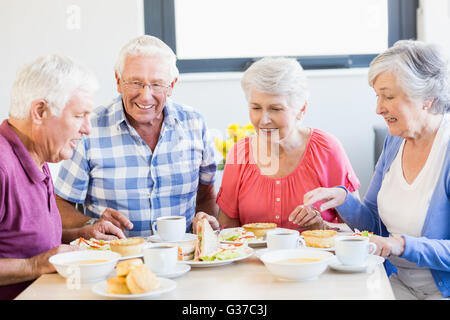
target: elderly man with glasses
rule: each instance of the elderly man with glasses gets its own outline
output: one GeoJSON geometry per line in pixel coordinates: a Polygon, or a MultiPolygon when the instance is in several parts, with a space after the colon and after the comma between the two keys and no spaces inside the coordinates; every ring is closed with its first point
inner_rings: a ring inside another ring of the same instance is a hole
{"type": "Polygon", "coordinates": [[[214,179],[216,168],[213,144],[202,116],[192,108],[175,103],[170,98],[178,78],[175,54],[165,43],[155,37],[144,35],[130,41],[121,51],[115,69],[115,74],[119,96],[109,106],[96,108],[92,120],[92,134],[83,139],[76,149],[72,158],[62,163],[55,185],[58,207],[65,227],[78,227],[84,224],[94,223],[98,220],[108,220],[123,230],[126,236],[146,237],[152,235],[152,223],[160,216],[185,216],[187,224],[186,231],[190,232],[193,216],[200,211],[216,216],[218,211],[215,202],[214,179]],[[84,203],[84,215],[75,208],[74,203],[84,203]]]}

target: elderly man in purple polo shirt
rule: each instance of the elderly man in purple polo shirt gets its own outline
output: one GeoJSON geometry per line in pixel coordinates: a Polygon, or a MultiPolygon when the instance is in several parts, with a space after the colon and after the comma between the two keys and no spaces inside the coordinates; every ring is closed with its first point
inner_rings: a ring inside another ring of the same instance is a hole
{"type": "Polygon", "coordinates": [[[94,105],[93,94],[98,85],[93,74],[67,57],[56,55],[49,55],[38,59],[22,68],[19,73],[12,89],[9,119],[2,121],[0,128],[0,299],[12,299],[41,274],[56,272],[47,259],[54,254],[76,249],[77,247],[62,244],[81,236],[89,238],[100,235],[104,237],[124,237],[122,231],[110,222],[105,221],[75,229],[63,230],[60,215],[56,204],[52,180],[47,162],[57,162],[71,157],[77,142],[85,134],[89,134],[91,129],[88,117],[94,105]]]}

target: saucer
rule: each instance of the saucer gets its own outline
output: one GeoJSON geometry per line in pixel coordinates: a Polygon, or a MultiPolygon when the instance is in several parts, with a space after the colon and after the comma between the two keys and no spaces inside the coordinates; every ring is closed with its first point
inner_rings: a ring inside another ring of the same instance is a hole
{"type": "Polygon", "coordinates": [[[333,269],[337,271],[352,273],[365,272],[367,271],[371,272],[378,265],[383,263],[385,259],[383,257],[375,255],[369,255],[369,256],[366,263],[362,265],[352,266],[347,265],[343,265],[335,256],[331,262],[330,260],[329,266],[333,269]]]}
{"type": "Polygon", "coordinates": [[[177,263],[173,270],[169,271],[171,272],[157,273],[155,271],[156,276],[166,278],[175,278],[180,276],[188,272],[191,268],[191,266],[187,264],[181,263],[177,263]]]}
{"type": "Polygon", "coordinates": [[[166,241],[162,240],[158,234],[154,234],[154,235],[148,237],[147,239],[152,242],[163,243],[161,242],[168,243],[173,243],[186,242],[191,241],[197,239],[197,234],[187,233],[183,236],[185,237],[181,240],[171,241],[166,241]]]}

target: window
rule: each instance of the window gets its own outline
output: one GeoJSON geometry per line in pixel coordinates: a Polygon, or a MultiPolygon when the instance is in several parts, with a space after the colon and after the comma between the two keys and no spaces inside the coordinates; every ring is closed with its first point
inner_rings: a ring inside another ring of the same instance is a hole
{"type": "Polygon", "coordinates": [[[159,37],[177,53],[180,72],[202,72],[243,71],[254,61],[264,56],[287,56],[296,57],[305,69],[366,67],[375,56],[399,39],[416,39],[416,11],[419,1],[399,0],[303,0],[148,0],[144,0],[145,20],[146,33],[159,37]]]}

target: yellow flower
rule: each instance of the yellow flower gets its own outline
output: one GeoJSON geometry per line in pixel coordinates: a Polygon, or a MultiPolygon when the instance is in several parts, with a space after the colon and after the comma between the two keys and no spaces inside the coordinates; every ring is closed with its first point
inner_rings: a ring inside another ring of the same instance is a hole
{"type": "Polygon", "coordinates": [[[255,130],[252,124],[250,122],[244,126],[237,123],[230,124],[227,129],[228,136],[225,141],[219,138],[215,138],[215,144],[216,148],[222,155],[224,159],[222,162],[221,168],[223,168],[223,165],[229,151],[233,146],[237,142],[242,139],[255,133],[255,130]]]}

